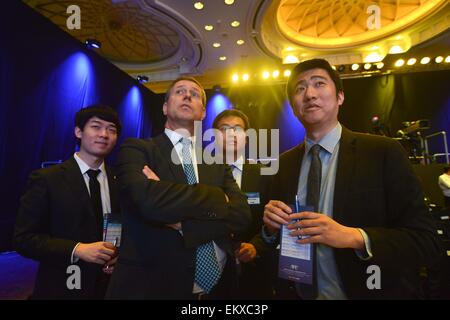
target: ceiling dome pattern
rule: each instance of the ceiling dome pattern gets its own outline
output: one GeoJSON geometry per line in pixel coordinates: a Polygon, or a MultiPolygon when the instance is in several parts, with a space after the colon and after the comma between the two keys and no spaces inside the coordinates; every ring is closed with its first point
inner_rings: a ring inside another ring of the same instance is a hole
{"type": "Polygon", "coordinates": [[[399,31],[436,11],[446,1],[438,0],[281,0],[277,12],[277,21],[281,31],[288,39],[306,46],[326,48],[366,43],[399,31]],[[379,22],[379,28],[368,28],[369,22],[376,15],[379,22]],[[376,11],[370,10],[369,6],[376,6],[376,11]]]}
{"type": "Polygon", "coordinates": [[[130,1],[115,3],[110,0],[98,0],[94,1],[84,0],[53,1],[49,0],[27,0],[26,3],[76,38],[83,42],[89,38],[93,38],[101,42],[102,46],[99,53],[107,59],[118,62],[137,63],[147,63],[161,61],[175,54],[180,46],[180,38],[175,29],[162,19],[142,9],[136,4],[130,1]],[[67,8],[71,5],[76,5],[80,7],[81,19],[81,29],[69,30],[66,25],[68,17],[67,8]]]}

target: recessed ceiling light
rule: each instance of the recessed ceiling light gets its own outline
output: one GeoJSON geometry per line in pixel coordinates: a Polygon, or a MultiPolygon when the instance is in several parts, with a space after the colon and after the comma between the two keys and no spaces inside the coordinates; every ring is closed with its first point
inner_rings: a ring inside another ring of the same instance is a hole
{"type": "Polygon", "coordinates": [[[203,9],[204,5],[203,3],[199,1],[200,2],[195,2],[194,4],[194,8],[198,10],[199,10],[203,9]]]}
{"type": "Polygon", "coordinates": [[[273,78],[277,78],[278,77],[280,73],[279,70],[275,70],[274,72],[273,70],[272,76],[273,78]]]}
{"type": "Polygon", "coordinates": [[[359,64],[352,64],[351,68],[354,72],[355,71],[359,69],[359,64]]]}
{"type": "Polygon", "coordinates": [[[249,79],[249,75],[250,74],[247,73],[243,74],[242,79],[244,81],[248,81],[249,79]]]}
{"type": "Polygon", "coordinates": [[[405,61],[402,59],[400,59],[396,61],[395,64],[396,67],[400,67],[404,65],[405,61]]]}
{"type": "Polygon", "coordinates": [[[407,65],[414,65],[417,61],[417,59],[415,58],[411,58],[407,61],[407,65]]]}
{"type": "Polygon", "coordinates": [[[369,70],[372,66],[373,65],[369,63],[365,63],[367,64],[364,64],[364,68],[365,70],[369,70]]]}
{"type": "Polygon", "coordinates": [[[378,62],[377,64],[376,62],[376,66],[378,69],[382,69],[384,65],[384,63],[382,62],[378,62]]]}
{"type": "Polygon", "coordinates": [[[445,59],[441,56],[439,56],[435,58],[435,62],[439,64],[440,63],[445,59]]]}
{"type": "Polygon", "coordinates": [[[220,56],[219,59],[220,61],[224,61],[228,58],[225,56],[220,56]]]}
{"type": "Polygon", "coordinates": [[[429,63],[431,59],[428,57],[423,57],[420,62],[422,64],[427,64],[429,63]]]}
{"type": "Polygon", "coordinates": [[[211,25],[205,25],[204,28],[206,31],[210,31],[213,30],[214,27],[211,25]]]}
{"type": "Polygon", "coordinates": [[[237,45],[242,45],[246,42],[244,40],[240,39],[236,41],[237,45]]]}
{"type": "Polygon", "coordinates": [[[240,22],[236,20],[232,22],[229,24],[233,27],[238,27],[240,24],[240,22]]]}
{"type": "Polygon", "coordinates": [[[335,65],[332,65],[332,69],[334,70],[338,70],[337,69],[335,65]]]}
{"type": "Polygon", "coordinates": [[[264,80],[267,80],[270,76],[270,72],[268,71],[264,71],[262,75],[264,80]]]}
{"type": "Polygon", "coordinates": [[[234,82],[238,82],[239,78],[239,75],[237,74],[233,74],[232,77],[232,81],[234,82]]]}
{"type": "Polygon", "coordinates": [[[232,5],[234,2],[234,0],[224,0],[224,3],[228,5],[232,5]]]}
{"type": "Polygon", "coordinates": [[[213,43],[213,47],[216,48],[218,48],[222,45],[219,43],[213,43]]]}
{"type": "Polygon", "coordinates": [[[390,54],[396,54],[403,53],[404,51],[402,47],[398,45],[395,45],[391,47],[389,51],[390,54]]]}
{"type": "Polygon", "coordinates": [[[450,63],[450,56],[447,56],[445,59],[445,63],[450,63]]]}

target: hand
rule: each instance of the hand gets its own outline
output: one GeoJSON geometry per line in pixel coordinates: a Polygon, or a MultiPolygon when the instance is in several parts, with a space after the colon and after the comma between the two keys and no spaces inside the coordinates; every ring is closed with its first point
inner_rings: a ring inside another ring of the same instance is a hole
{"type": "Polygon", "coordinates": [[[307,238],[296,241],[301,244],[321,243],[334,248],[351,248],[361,250],[365,248],[364,240],[358,229],[345,226],[338,223],[327,215],[314,212],[304,211],[306,212],[295,213],[289,216],[291,220],[300,219],[299,221],[289,224],[288,229],[292,229],[290,235],[295,236],[310,236],[307,238]]]}
{"type": "Polygon", "coordinates": [[[100,264],[104,264],[111,260],[116,254],[116,247],[112,244],[108,242],[97,242],[93,243],[81,243],[75,248],[74,256],[86,262],[100,264]]]}
{"type": "Polygon", "coordinates": [[[177,231],[183,230],[182,229],[182,227],[181,222],[177,222],[179,223],[171,224],[166,224],[166,226],[171,228],[177,231]]]}
{"type": "Polygon", "coordinates": [[[109,275],[111,275],[113,273],[115,265],[117,262],[118,257],[117,256],[107,262],[102,269],[103,272],[109,275]]]}
{"type": "Polygon", "coordinates": [[[273,235],[281,228],[281,225],[288,225],[291,219],[289,215],[292,211],[290,207],[281,201],[276,200],[272,200],[264,207],[264,213],[263,220],[268,232],[273,235]]]}
{"type": "Polygon", "coordinates": [[[150,180],[160,181],[160,178],[146,165],[145,165],[142,171],[145,176],[150,180]]]}
{"type": "Polygon", "coordinates": [[[249,243],[241,243],[240,248],[235,251],[235,255],[238,260],[244,263],[247,263],[255,259],[257,253],[256,249],[253,244],[249,243]]]}

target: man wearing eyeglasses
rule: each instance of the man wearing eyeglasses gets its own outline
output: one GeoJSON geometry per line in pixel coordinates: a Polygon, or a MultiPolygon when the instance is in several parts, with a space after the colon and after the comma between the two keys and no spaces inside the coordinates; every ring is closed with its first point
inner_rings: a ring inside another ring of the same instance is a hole
{"type": "Polygon", "coordinates": [[[166,93],[163,112],[167,119],[164,133],[151,139],[130,139],[122,144],[118,159],[119,180],[121,187],[121,195],[124,206],[124,222],[121,252],[109,289],[107,297],[111,299],[222,299],[231,298],[235,276],[235,268],[231,236],[244,233],[251,221],[250,212],[246,199],[235,182],[229,167],[222,164],[206,165],[199,160],[195,147],[202,144],[194,132],[194,124],[203,120],[205,116],[206,95],[200,83],[193,78],[183,77],[174,81],[166,93]]]}
{"type": "Polygon", "coordinates": [[[250,125],[247,115],[236,109],[222,111],[215,119],[212,126],[216,131],[216,145],[223,155],[224,162],[230,166],[234,177],[241,190],[246,194],[252,215],[252,224],[248,230],[239,240],[235,255],[238,262],[242,264],[241,273],[239,280],[239,297],[246,299],[270,299],[272,295],[270,274],[274,274],[274,257],[271,250],[267,250],[267,246],[262,241],[259,235],[263,222],[264,204],[268,202],[267,194],[269,179],[269,175],[261,175],[261,165],[252,160],[245,159],[245,151],[247,139],[247,131],[250,125]]]}

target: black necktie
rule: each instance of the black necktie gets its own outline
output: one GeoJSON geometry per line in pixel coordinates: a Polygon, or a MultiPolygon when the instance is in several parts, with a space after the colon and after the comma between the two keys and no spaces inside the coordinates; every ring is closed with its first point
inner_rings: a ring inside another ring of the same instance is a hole
{"type": "Polygon", "coordinates": [[[314,211],[318,212],[320,196],[320,192],[322,171],[322,166],[321,161],[319,155],[321,146],[317,144],[313,145],[309,151],[311,154],[311,164],[308,175],[307,186],[307,190],[306,205],[314,207],[314,211]]]}
{"type": "Polygon", "coordinates": [[[102,202],[101,197],[100,184],[97,179],[98,174],[102,171],[96,170],[88,169],[87,173],[89,177],[89,184],[90,196],[93,208],[96,216],[98,236],[99,234],[102,239],[103,227],[103,215],[102,202]]]}
{"type": "MultiPolygon", "coordinates": [[[[320,193],[322,170],[322,166],[321,161],[319,155],[321,149],[321,145],[316,144],[311,147],[310,151],[311,157],[311,164],[308,175],[307,186],[307,190],[306,205],[314,207],[314,211],[318,212],[319,207],[320,193]]],[[[313,285],[311,286],[301,284],[300,288],[301,294],[304,299],[312,300],[317,298],[318,293],[317,282],[317,254],[316,256],[317,246],[314,244],[312,244],[313,256],[313,285]]]]}

